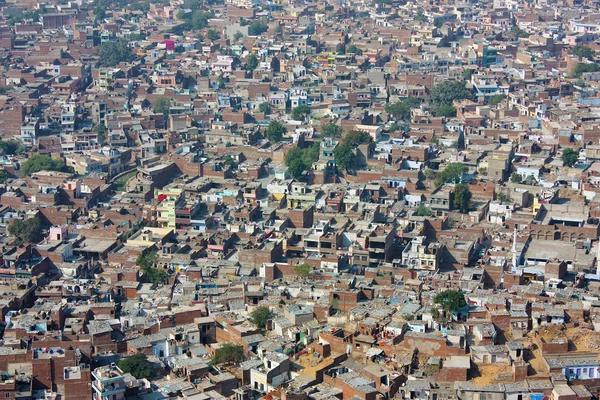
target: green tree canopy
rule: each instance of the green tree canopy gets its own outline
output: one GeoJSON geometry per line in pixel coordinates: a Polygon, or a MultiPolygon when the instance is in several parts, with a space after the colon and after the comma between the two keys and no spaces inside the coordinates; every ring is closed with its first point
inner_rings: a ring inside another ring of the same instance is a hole
{"type": "Polygon", "coordinates": [[[20,243],[36,243],[40,242],[43,238],[41,221],[37,218],[30,218],[25,220],[15,219],[12,220],[8,227],[8,231],[11,235],[16,237],[20,243]]]}
{"type": "Polygon", "coordinates": [[[112,41],[106,42],[100,47],[98,55],[99,55],[99,65],[103,67],[111,67],[123,62],[127,62],[132,61],[135,57],[129,45],[125,40],[122,39],[118,41],[112,41]]]}
{"type": "Polygon", "coordinates": [[[54,159],[47,155],[35,154],[29,158],[23,163],[22,168],[23,174],[27,176],[39,171],[46,170],[62,172],[74,173],[73,168],[65,165],[62,159],[54,159]]]}
{"type": "Polygon", "coordinates": [[[277,121],[271,121],[268,126],[265,132],[265,136],[271,143],[275,143],[279,142],[287,131],[285,127],[281,122],[277,121]]]}
{"type": "Polygon", "coordinates": [[[344,44],[340,43],[336,45],[336,53],[341,55],[345,54],[345,48],[344,44]]]}
{"type": "Polygon", "coordinates": [[[564,149],[561,156],[561,160],[563,161],[563,165],[569,167],[573,166],[576,162],[579,156],[578,152],[570,148],[565,148],[567,149],[564,149]]]}
{"type": "Polygon", "coordinates": [[[191,16],[191,24],[194,29],[198,30],[203,29],[208,26],[209,20],[214,17],[214,13],[211,11],[207,11],[195,10],[191,16]]]}
{"type": "Polygon", "coordinates": [[[287,164],[288,168],[288,172],[293,178],[297,179],[301,179],[301,176],[302,178],[304,172],[309,168],[301,158],[294,158],[287,164]]]}
{"type": "Polygon", "coordinates": [[[237,364],[241,362],[246,358],[244,350],[242,346],[231,342],[224,342],[215,352],[215,354],[212,360],[212,364],[218,365],[219,364],[237,364]]]}
{"type": "Polygon", "coordinates": [[[434,214],[432,209],[423,205],[421,205],[417,208],[416,213],[417,216],[422,216],[426,217],[431,216],[434,214]]]}
{"type": "Polygon", "coordinates": [[[453,204],[455,208],[459,209],[461,213],[468,213],[470,207],[471,199],[472,195],[467,185],[461,184],[457,184],[454,189],[453,204]]]}
{"type": "Polygon", "coordinates": [[[348,143],[342,143],[337,146],[334,151],[334,158],[337,166],[340,170],[347,171],[353,171],[356,167],[356,156],[353,151],[353,147],[348,143]]]}
{"type": "Polygon", "coordinates": [[[5,153],[3,154],[11,155],[20,154],[26,152],[26,148],[23,145],[16,141],[10,140],[6,141],[4,140],[0,140],[0,149],[5,153]]]}
{"type": "Polygon", "coordinates": [[[424,14],[422,10],[420,10],[415,14],[414,19],[416,21],[420,21],[418,22],[426,21],[427,19],[427,18],[424,14]]]}
{"type": "Polygon", "coordinates": [[[442,105],[444,106],[440,106],[433,110],[434,111],[433,113],[435,117],[441,117],[452,118],[456,117],[457,113],[457,111],[455,107],[447,105],[442,105]]]}
{"type": "Polygon", "coordinates": [[[126,373],[131,373],[135,378],[140,379],[151,379],[153,375],[153,367],[152,362],[148,361],[147,356],[143,353],[138,353],[136,354],[121,360],[118,365],[121,370],[126,373]]]}
{"type": "Polygon", "coordinates": [[[138,255],[136,262],[146,277],[149,282],[153,283],[153,285],[157,285],[167,279],[169,275],[164,269],[160,269],[155,267],[158,256],[155,252],[150,252],[150,253],[138,255]]]}
{"type": "Polygon", "coordinates": [[[313,162],[317,161],[319,157],[320,142],[315,142],[312,146],[302,149],[297,146],[289,150],[285,157],[285,164],[288,168],[290,175],[296,179],[300,179],[305,171],[310,168],[313,162]]]}
{"type": "Polygon", "coordinates": [[[462,76],[464,80],[470,81],[472,76],[475,72],[475,69],[471,68],[467,68],[462,71],[462,76]]]}
{"type": "Polygon", "coordinates": [[[295,266],[294,270],[297,276],[304,279],[308,277],[312,269],[309,265],[305,264],[300,264],[296,266],[295,266]]]}
{"type": "Polygon", "coordinates": [[[352,147],[356,147],[364,143],[371,143],[373,139],[367,132],[358,130],[354,130],[347,132],[347,133],[342,141],[352,147]]]}
{"type": "Polygon", "coordinates": [[[517,173],[513,173],[510,177],[510,181],[513,183],[521,184],[523,181],[522,177],[521,175],[517,173]]]}
{"type": "Polygon", "coordinates": [[[434,301],[436,304],[440,304],[445,311],[455,311],[463,307],[467,304],[465,300],[464,296],[462,292],[458,290],[446,290],[439,293],[434,297],[434,301]]]}
{"type": "Polygon", "coordinates": [[[259,112],[263,113],[266,115],[270,114],[271,112],[271,106],[268,102],[264,102],[259,105],[259,112]]]}
{"type": "Polygon", "coordinates": [[[306,116],[310,114],[311,110],[309,106],[307,105],[302,104],[297,106],[292,109],[291,114],[291,118],[297,121],[301,121],[305,119],[306,116]]]}
{"type": "Polygon", "coordinates": [[[105,143],[107,130],[104,124],[102,123],[96,125],[92,128],[93,132],[97,134],[98,142],[101,146],[105,143]]]}
{"type": "Polygon", "coordinates": [[[575,78],[579,78],[585,73],[592,72],[596,72],[600,71],[600,66],[596,63],[579,63],[573,68],[572,73],[572,74],[575,78]]]}
{"type": "Polygon", "coordinates": [[[358,55],[362,55],[363,53],[363,51],[355,46],[356,45],[352,44],[347,48],[346,52],[348,53],[352,53],[358,55]]]}
{"type": "Polygon", "coordinates": [[[208,40],[214,41],[218,40],[222,37],[221,36],[216,30],[212,29],[210,29],[209,31],[208,29],[206,36],[208,40]]]}
{"type": "Polygon", "coordinates": [[[248,34],[251,36],[256,36],[260,35],[265,32],[268,31],[268,25],[264,19],[260,19],[251,23],[248,27],[248,34]]]}
{"type": "Polygon", "coordinates": [[[582,45],[578,45],[574,47],[573,46],[572,53],[575,55],[589,60],[593,60],[595,51],[590,47],[582,45]]]}
{"type": "Polygon", "coordinates": [[[251,71],[255,70],[258,66],[259,62],[258,58],[255,54],[251,54],[248,56],[247,65],[247,69],[251,71]]]}
{"type": "Polygon", "coordinates": [[[454,101],[457,100],[472,99],[472,92],[466,87],[466,81],[445,81],[433,87],[430,92],[429,98],[432,105],[437,108],[443,106],[452,106],[454,101]]]}
{"type": "Polygon", "coordinates": [[[445,183],[459,183],[462,176],[467,171],[467,167],[460,163],[452,163],[447,165],[445,169],[439,172],[436,176],[435,183],[437,186],[441,185],[445,183]]]}
{"type": "Polygon", "coordinates": [[[168,117],[170,112],[170,99],[167,97],[162,95],[155,98],[152,104],[153,111],[158,114],[162,114],[166,117],[168,117]]]}
{"type": "Polygon", "coordinates": [[[249,314],[250,318],[249,320],[263,330],[266,326],[267,322],[273,318],[273,315],[269,308],[264,306],[260,306],[255,309],[249,314]]]}
{"type": "Polygon", "coordinates": [[[488,104],[493,106],[496,105],[500,104],[506,97],[506,95],[498,94],[499,95],[492,96],[489,101],[488,104]]]}
{"type": "Polygon", "coordinates": [[[340,126],[332,122],[328,123],[322,127],[321,132],[322,137],[337,138],[341,136],[342,130],[340,126]]]}
{"type": "Polygon", "coordinates": [[[401,101],[393,103],[386,104],[385,109],[387,113],[391,115],[395,118],[404,121],[410,121],[410,113],[411,109],[416,108],[420,106],[420,100],[413,97],[408,97],[405,101],[401,101]]]}

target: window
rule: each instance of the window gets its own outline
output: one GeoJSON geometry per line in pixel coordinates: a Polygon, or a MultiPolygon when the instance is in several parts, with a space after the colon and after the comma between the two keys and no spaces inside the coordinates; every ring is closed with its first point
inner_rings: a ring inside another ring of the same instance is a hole
{"type": "Polygon", "coordinates": [[[5,397],[8,398],[10,398],[10,392],[6,392],[8,393],[5,393],[5,397]]]}

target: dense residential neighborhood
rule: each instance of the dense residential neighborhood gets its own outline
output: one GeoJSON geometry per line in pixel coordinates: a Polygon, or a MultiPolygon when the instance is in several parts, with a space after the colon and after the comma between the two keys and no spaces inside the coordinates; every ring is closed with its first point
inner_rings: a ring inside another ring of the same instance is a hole
{"type": "Polygon", "coordinates": [[[600,398],[600,58],[600,3],[591,0],[341,1],[170,0],[4,1],[0,5],[0,398],[69,400],[180,399],[211,400],[590,400],[600,398]]]}

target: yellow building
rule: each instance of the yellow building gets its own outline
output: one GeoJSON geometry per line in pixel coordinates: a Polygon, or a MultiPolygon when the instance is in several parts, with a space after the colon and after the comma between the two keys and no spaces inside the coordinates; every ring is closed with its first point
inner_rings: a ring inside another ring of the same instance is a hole
{"type": "Polygon", "coordinates": [[[176,228],[176,211],[179,203],[185,201],[185,197],[181,188],[170,188],[169,189],[155,190],[155,199],[157,199],[156,213],[156,217],[159,227],[166,228],[176,228]]]}

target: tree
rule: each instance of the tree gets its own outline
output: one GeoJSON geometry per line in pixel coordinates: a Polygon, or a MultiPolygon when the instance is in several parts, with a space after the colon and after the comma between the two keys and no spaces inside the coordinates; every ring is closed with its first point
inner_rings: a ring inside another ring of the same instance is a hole
{"type": "Polygon", "coordinates": [[[454,101],[457,100],[472,99],[472,92],[466,87],[466,81],[446,81],[435,86],[431,89],[429,98],[432,105],[436,108],[443,106],[452,106],[454,101]]]}
{"type": "Polygon", "coordinates": [[[194,29],[198,30],[203,29],[208,26],[209,20],[214,17],[214,13],[211,11],[204,12],[204,11],[197,10],[192,13],[191,19],[191,24],[194,29]]]}
{"type": "Polygon", "coordinates": [[[434,180],[436,176],[436,172],[432,169],[428,167],[426,167],[423,171],[423,175],[425,176],[426,180],[434,180]]]}
{"type": "Polygon", "coordinates": [[[234,41],[236,42],[238,41],[244,36],[243,33],[242,33],[238,31],[234,35],[234,41]]]}
{"type": "Polygon", "coordinates": [[[441,117],[452,118],[456,117],[457,113],[457,111],[455,107],[447,105],[444,105],[434,109],[434,116],[437,117],[441,117]]]}
{"type": "Polygon", "coordinates": [[[297,105],[299,106],[293,108],[291,112],[291,118],[297,121],[301,121],[305,119],[306,116],[310,114],[311,110],[309,106],[307,105],[301,104],[303,105],[297,105]]]}
{"type": "Polygon", "coordinates": [[[488,104],[494,106],[500,104],[506,97],[505,95],[499,94],[498,95],[492,96],[489,101],[488,104]]]}
{"type": "Polygon", "coordinates": [[[579,78],[585,73],[592,72],[596,72],[600,71],[600,67],[598,64],[594,63],[579,63],[573,68],[572,73],[572,74],[575,78],[579,78]]]}
{"type": "Polygon", "coordinates": [[[6,86],[0,85],[0,95],[3,95],[7,93],[14,88],[11,86],[6,86]]]}
{"type": "Polygon", "coordinates": [[[517,173],[513,173],[510,178],[510,181],[513,183],[521,184],[523,181],[522,177],[521,175],[517,173]]]}
{"type": "Polygon", "coordinates": [[[146,270],[154,267],[158,258],[157,253],[153,252],[151,252],[144,255],[145,254],[139,254],[136,260],[137,265],[143,270],[146,270]]]}
{"type": "Polygon", "coordinates": [[[348,143],[342,143],[335,148],[334,153],[334,157],[336,165],[340,170],[347,171],[354,171],[356,164],[356,156],[353,151],[353,147],[348,143]]]}
{"type": "Polygon", "coordinates": [[[563,161],[563,165],[568,167],[572,167],[578,159],[579,155],[578,152],[570,148],[565,148],[567,149],[564,149],[561,156],[561,160],[563,161]]]}
{"type": "Polygon", "coordinates": [[[231,342],[224,342],[215,352],[215,354],[211,362],[216,365],[219,364],[236,364],[241,362],[245,360],[245,355],[244,350],[242,346],[231,342]]]}
{"type": "Polygon", "coordinates": [[[346,51],[348,53],[352,53],[356,55],[362,55],[363,53],[363,51],[355,46],[354,44],[353,44],[349,46],[346,51]]]}
{"type": "Polygon", "coordinates": [[[264,102],[259,105],[259,112],[263,113],[266,115],[270,114],[271,112],[271,106],[268,102],[264,102]]]}
{"type": "Polygon", "coordinates": [[[273,318],[273,315],[269,308],[265,306],[260,306],[255,309],[249,314],[250,318],[250,321],[263,330],[266,326],[267,322],[273,318]]]}
{"type": "Polygon", "coordinates": [[[443,18],[439,17],[435,17],[433,23],[435,27],[439,29],[440,28],[443,26],[444,22],[443,18]]]}
{"type": "Polygon", "coordinates": [[[371,143],[373,139],[367,132],[358,130],[353,130],[348,132],[344,138],[343,142],[348,144],[353,147],[356,147],[362,144],[367,142],[371,143]]]}
{"type": "Polygon", "coordinates": [[[433,210],[430,208],[423,205],[421,205],[417,208],[416,213],[417,216],[422,216],[426,217],[434,215],[433,214],[433,210]]]}
{"type": "Polygon", "coordinates": [[[302,158],[305,164],[309,167],[311,166],[313,162],[315,162],[319,159],[320,153],[320,143],[321,142],[317,141],[310,146],[306,148],[302,149],[302,158]]]}
{"type": "Polygon", "coordinates": [[[224,160],[225,164],[231,167],[235,166],[236,162],[236,160],[231,155],[227,155],[224,160]]]}
{"type": "Polygon", "coordinates": [[[319,156],[320,142],[315,142],[312,146],[302,149],[297,146],[289,150],[285,157],[285,163],[291,176],[297,179],[300,179],[305,171],[310,167],[312,163],[318,160],[319,156]]]}
{"type": "Polygon", "coordinates": [[[8,231],[11,235],[16,237],[20,243],[36,243],[40,242],[43,238],[41,221],[37,218],[30,218],[26,220],[15,219],[10,223],[8,227],[8,231]]]}
{"type": "Polygon", "coordinates": [[[296,266],[295,266],[294,270],[297,276],[304,279],[308,277],[312,269],[309,265],[305,264],[300,264],[296,266]]]}
{"type": "Polygon", "coordinates": [[[345,54],[345,48],[344,44],[340,43],[336,45],[336,53],[341,55],[345,54]]]}
{"type": "Polygon", "coordinates": [[[251,36],[256,36],[260,35],[265,32],[268,31],[268,26],[267,24],[263,19],[255,21],[249,25],[248,30],[248,34],[251,36]]]}
{"type": "Polygon", "coordinates": [[[247,69],[251,71],[255,70],[257,67],[259,63],[258,58],[255,54],[251,54],[248,56],[247,65],[247,69]]]}
{"type": "Polygon", "coordinates": [[[8,173],[4,170],[0,170],[0,183],[6,183],[9,179],[10,177],[8,173]]]}
{"type": "Polygon", "coordinates": [[[167,97],[162,95],[157,97],[156,97],[152,104],[153,111],[158,114],[162,114],[166,117],[168,117],[170,112],[170,99],[167,97]]]}
{"type": "Polygon", "coordinates": [[[127,62],[132,61],[135,57],[129,45],[125,40],[122,39],[116,42],[112,41],[104,43],[100,48],[98,53],[99,57],[99,61],[98,62],[101,67],[111,67],[123,62],[127,62]]]}
{"type": "Polygon", "coordinates": [[[471,68],[467,68],[462,71],[462,76],[464,80],[469,81],[470,81],[472,76],[475,72],[475,69],[471,68]]]}
{"type": "Polygon", "coordinates": [[[126,373],[131,373],[135,378],[140,379],[151,379],[153,375],[153,366],[151,362],[147,358],[146,354],[142,353],[138,353],[136,354],[121,360],[118,365],[121,370],[126,373]]]}
{"type": "Polygon", "coordinates": [[[23,145],[18,142],[10,140],[8,141],[0,140],[0,148],[3,152],[4,154],[8,155],[12,155],[24,153],[26,149],[23,145]]]}
{"type": "Polygon", "coordinates": [[[479,175],[485,175],[483,176],[487,175],[488,171],[488,169],[484,167],[483,167],[478,170],[479,175]]]}
{"type": "Polygon", "coordinates": [[[288,172],[292,177],[296,179],[300,179],[303,175],[304,171],[305,171],[309,168],[307,166],[301,158],[295,158],[290,161],[288,165],[288,172]]]}
{"type": "Polygon", "coordinates": [[[578,46],[573,47],[572,51],[573,55],[575,55],[579,57],[585,58],[589,60],[593,60],[595,51],[590,47],[581,45],[576,45],[578,46]]]}
{"type": "Polygon", "coordinates": [[[517,38],[526,38],[530,36],[530,34],[523,30],[518,26],[517,27],[516,22],[513,22],[513,25],[510,31],[512,35],[516,37],[517,38]]]}
{"type": "Polygon", "coordinates": [[[419,10],[414,17],[414,20],[417,21],[422,22],[427,20],[427,18],[424,14],[422,10],[419,10]]]}
{"type": "Polygon", "coordinates": [[[471,199],[472,195],[467,185],[461,184],[457,184],[454,189],[453,204],[455,208],[459,209],[461,213],[468,213],[470,207],[471,199]]]}
{"type": "Polygon", "coordinates": [[[527,185],[535,185],[537,182],[536,178],[532,175],[528,175],[523,183],[527,185]]]}
{"type": "Polygon", "coordinates": [[[443,309],[447,312],[455,311],[467,305],[464,296],[462,292],[458,290],[446,290],[437,294],[434,298],[434,302],[441,305],[443,309]]]}
{"type": "Polygon", "coordinates": [[[104,145],[106,138],[106,133],[107,129],[103,123],[102,123],[95,125],[93,129],[92,128],[93,132],[97,134],[97,140],[100,145],[104,145]]]}
{"type": "Polygon", "coordinates": [[[94,8],[93,13],[94,16],[96,20],[103,20],[106,16],[105,10],[102,6],[98,6],[94,8]]]}
{"type": "Polygon", "coordinates": [[[216,30],[212,29],[210,29],[209,31],[208,29],[206,36],[208,40],[214,41],[219,40],[221,36],[220,35],[216,30]]]}
{"type": "Polygon", "coordinates": [[[410,97],[404,101],[395,102],[386,104],[385,109],[387,113],[391,115],[395,118],[404,121],[410,121],[410,115],[411,109],[416,108],[420,106],[420,100],[413,97],[410,97]]]}
{"type": "Polygon", "coordinates": [[[321,130],[321,134],[323,137],[336,138],[340,137],[342,132],[341,127],[332,122],[330,122],[323,126],[321,130]]]}
{"type": "Polygon", "coordinates": [[[447,183],[459,183],[459,182],[463,175],[467,171],[467,167],[460,163],[451,163],[442,171],[437,174],[435,182],[436,186],[438,186],[447,183]]]}
{"type": "Polygon", "coordinates": [[[143,254],[138,255],[136,262],[146,277],[153,285],[157,285],[164,281],[168,278],[168,273],[163,269],[156,268],[155,265],[158,257],[156,253],[152,252],[151,253],[143,254]]]}
{"type": "Polygon", "coordinates": [[[45,170],[63,172],[74,173],[74,168],[65,165],[62,159],[54,159],[47,155],[36,154],[27,159],[23,164],[22,167],[23,174],[27,176],[39,171],[45,170]]]}
{"type": "Polygon", "coordinates": [[[275,143],[281,141],[282,136],[288,131],[281,122],[277,121],[271,121],[266,129],[265,136],[270,142],[275,143]]]}

